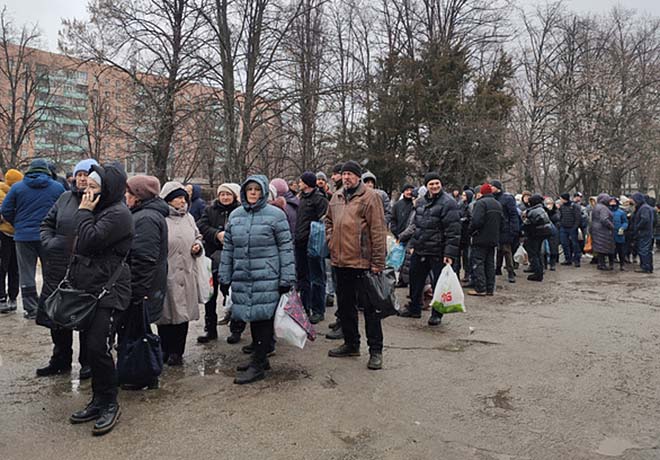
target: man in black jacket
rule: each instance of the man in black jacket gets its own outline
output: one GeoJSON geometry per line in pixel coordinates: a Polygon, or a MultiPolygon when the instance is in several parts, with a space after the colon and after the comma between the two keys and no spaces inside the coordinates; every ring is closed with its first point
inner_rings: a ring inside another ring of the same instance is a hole
{"type": "Polygon", "coordinates": [[[561,265],[569,266],[574,263],[576,268],[580,266],[581,252],[581,248],[578,239],[578,231],[581,221],[581,211],[580,206],[571,201],[569,193],[564,193],[560,195],[561,201],[561,207],[559,208],[560,216],[560,239],[564,254],[565,260],[561,265]]]}
{"type": "MultiPolygon", "coordinates": [[[[217,340],[217,299],[219,286],[217,276],[221,253],[223,246],[225,226],[232,211],[239,206],[240,185],[232,183],[224,183],[217,188],[217,199],[205,208],[201,218],[197,221],[197,225],[204,239],[204,247],[206,256],[210,258],[212,262],[213,286],[213,295],[205,304],[205,334],[197,338],[198,343],[206,343],[212,340],[217,340]]],[[[230,335],[227,339],[227,343],[234,344],[239,342],[242,333],[247,325],[243,321],[234,320],[230,324],[230,335]]]]}
{"type": "Polygon", "coordinates": [[[328,206],[328,201],[324,193],[316,187],[317,176],[311,172],[306,172],[301,175],[299,185],[300,191],[300,205],[297,213],[294,252],[295,252],[297,283],[303,304],[310,317],[310,322],[316,324],[324,319],[326,301],[325,296],[325,260],[321,257],[309,257],[307,251],[310,234],[310,227],[312,222],[319,221],[325,216],[328,206]]]}
{"type": "Polygon", "coordinates": [[[392,215],[389,227],[395,238],[398,239],[399,235],[408,225],[409,217],[413,210],[413,200],[412,196],[414,188],[411,184],[406,184],[401,188],[402,197],[396,202],[392,208],[392,215]]]}
{"type": "Polygon", "coordinates": [[[494,294],[495,284],[495,249],[498,245],[503,225],[503,216],[502,205],[492,196],[492,187],[488,184],[483,184],[480,189],[481,197],[475,202],[468,232],[472,239],[472,251],[471,255],[473,280],[475,289],[467,292],[468,295],[482,296],[494,294]]]}
{"type": "Polygon", "coordinates": [[[515,275],[513,257],[513,248],[515,243],[518,239],[520,230],[520,217],[515,199],[511,194],[505,192],[501,181],[497,180],[493,180],[490,184],[493,190],[493,194],[496,200],[502,205],[503,217],[503,225],[498,248],[496,270],[496,274],[501,274],[501,270],[502,262],[505,262],[508,275],[508,281],[515,284],[515,275]]]}
{"type": "MultiPolygon", "coordinates": [[[[428,172],[424,178],[424,183],[428,191],[425,196],[419,198],[416,204],[414,217],[406,230],[400,234],[400,240],[405,243],[409,241],[409,247],[412,252],[410,268],[410,295],[411,301],[408,307],[400,312],[401,317],[421,318],[422,297],[427,276],[431,273],[432,282],[434,286],[445,263],[452,265],[459,255],[459,246],[461,234],[461,228],[460,215],[457,202],[451,195],[443,191],[439,174],[435,172],[428,172]]],[[[438,326],[443,316],[434,309],[428,322],[429,326],[438,326]]]]}

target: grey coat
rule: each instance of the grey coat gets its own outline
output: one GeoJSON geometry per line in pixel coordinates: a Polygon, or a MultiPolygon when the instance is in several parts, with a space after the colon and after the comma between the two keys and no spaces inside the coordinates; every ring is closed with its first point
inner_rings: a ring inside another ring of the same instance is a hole
{"type": "Polygon", "coordinates": [[[273,317],[280,298],[279,288],[292,286],[296,279],[292,240],[289,226],[286,215],[280,208],[267,204],[268,192],[268,182],[266,176],[256,175],[248,178],[241,188],[240,194],[242,206],[232,212],[225,230],[224,244],[219,271],[220,284],[231,284],[232,318],[248,322],[266,320],[273,317]],[[252,206],[248,203],[246,195],[246,185],[250,182],[256,182],[262,189],[262,198],[252,206]]]}
{"type": "Polygon", "coordinates": [[[592,249],[594,253],[601,254],[613,254],[615,250],[613,214],[609,208],[610,195],[603,193],[597,197],[597,204],[592,213],[592,225],[591,229],[592,243],[592,249]]]}

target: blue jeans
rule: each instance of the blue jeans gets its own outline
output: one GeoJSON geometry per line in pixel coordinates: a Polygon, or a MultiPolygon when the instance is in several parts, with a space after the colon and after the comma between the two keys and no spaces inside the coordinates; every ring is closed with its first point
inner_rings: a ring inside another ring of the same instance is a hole
{"type": "Polygon", "coordinates": [[[326,287],[325,259],[320,257],[311,257],[307,256],[307,246],[295,246],[295,256],[297,280],[297,285],[305,310],[309,313],[324,315],[325,313],[326,287]]]}
{"type": "Polygon", "coordinates": [[[640,269],[651,272],[653,271],[653,239],[651,236],[643,237],[640,236],[637,241],[637,251],[639,256],[640,262],[640,269]]]}
{"type": "Polygon", "coordinates": [[[578,239],[578,230],[565,228],[561,227],[560,230],[560,240],[563,248],[565,261],[570,262],[579,263],[581,258],[581,251],[578,239]]]}

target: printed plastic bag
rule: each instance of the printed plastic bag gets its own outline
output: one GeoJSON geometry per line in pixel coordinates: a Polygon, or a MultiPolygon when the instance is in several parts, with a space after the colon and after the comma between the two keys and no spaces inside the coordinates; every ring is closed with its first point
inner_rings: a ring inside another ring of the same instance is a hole
{"type": "Polygon", "coordinates": [[[433,298],[430,305],[437,311],[444,314],[448,313],[465,312],[466,310],[464,302],[464,294],[457,276],[453,270],[451,265],[446,264],[441,273],[435,288],[433,298]]]}
{"type": "Polygon", "coordinates": [[[389,267],[377,274],[370,271],[364,275],[362,288],[358,293],[358,302],[361,307],[373,309],[378,317],[382,319],[390,316],[397,315],[400,308],[395,292],[396,275],[394,269],[389,267]]]}
{"type": "Polygon", "coordinates": [[[275,315],[274,326],[275,336],[294,346],[303,349],[307,340],[307,333],[285,310],[286,305],[289,300],[289,294],[285,294],[281,296],[275,315]]]}
{"type": "Polygon", "coordinates": [[[405,244],[400,243],[393,246],[387,257],[386,262],[386,266],[394,268],[395,270],[399,270],[403,264],[405,259],[405,244]]]}
{"type": "Polygon", "coordinates": [[[513,257],[514,261],[522,266],[528,257],[527,253],[522,244],[518,247],[518,248],[513,257]]]}
{"type": "Polygon", "coordinates": [[[299,295],[295,290],[291,290],[288,296],[288,300],[283,308],[289,316],[301,327],[306,331],[308,340],[314,341],[316,337],[316,332],[306,313],[301,299],[299,295]]]}
{"type": "Polygon", "coordinates": [[[310,225],[310,231],[308,243],[307,254],[310,257],[318,257],[325,258],[329,256],[329,251],[326,240],[325,227],[325,223],[318,221],[313,221],[310,225]]]}

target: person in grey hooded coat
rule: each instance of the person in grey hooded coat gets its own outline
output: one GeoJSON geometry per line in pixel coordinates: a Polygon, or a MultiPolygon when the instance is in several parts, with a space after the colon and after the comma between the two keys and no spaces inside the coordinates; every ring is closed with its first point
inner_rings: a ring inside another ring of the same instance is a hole
{"type": "Polygon", "coordinates": [[[373,189],[377,192],[380,197],[382,201],[384,211],[385,221],[388,228],[392,219],[392,209],[390,197],[388,195],[384,190],[378,189],[376,187],[377,182],[374,174],[369,171],[363,173],[361,178],[363,183],[368,187],[373,189]]]}
{"type": "Polygon", "coordinates": [[[592,220],[591,230],[592,244],[593,251],[596,255],[599,270],[613,270],[615,247],[613,214],[609,207],[610,196],[605,193],[601,193],[597,199],[597,203],[591,214],[592,220]],[[610,266],[606,266],[605,256],[609,256],[610,266]]]}
{"type": "Polygon", "coordinates": [[[226,226],[219,273],[221,292],[227,297],[231,285],[232,318],[250,323],[254,352],[250,363],[238,368],[240,372],[234,381],[237,384],[251,383],[264,378],[266,370],[270,369],[267,353],[273,337],[273,319],[281,295],[288,292],[296,279],[293,249],[290,230],[286,215],[280,208],[268,204],[268,179],[262,175],[252,175],[243,183],[240,193],[242,206],[233,211],[226,226]]]}

